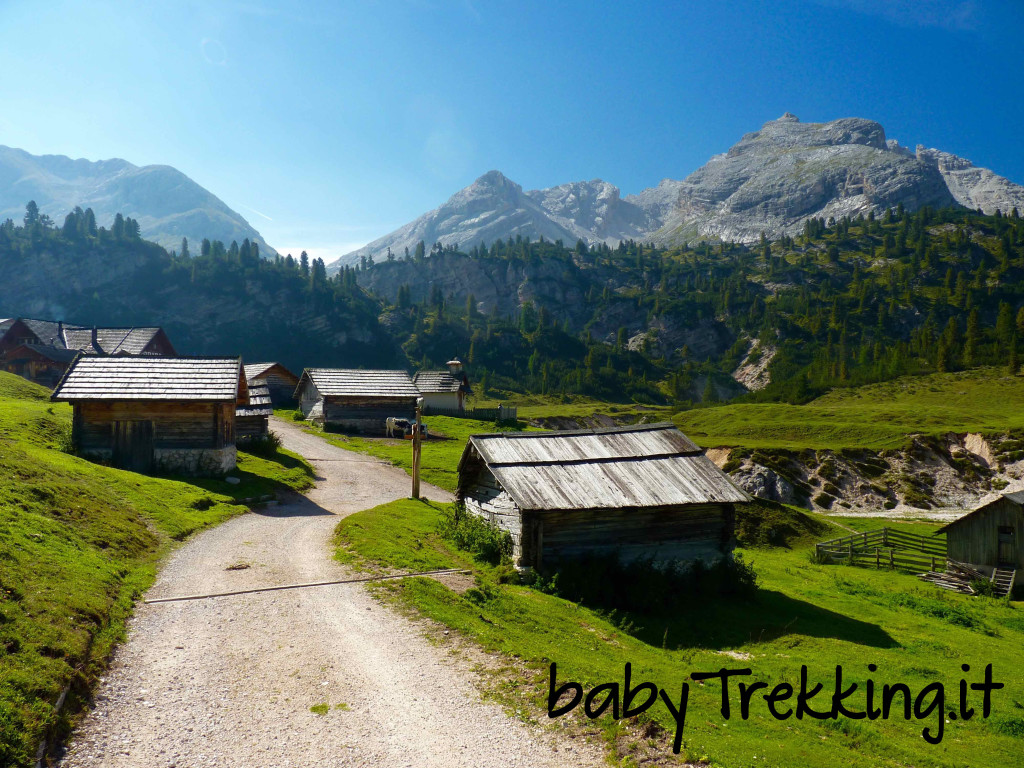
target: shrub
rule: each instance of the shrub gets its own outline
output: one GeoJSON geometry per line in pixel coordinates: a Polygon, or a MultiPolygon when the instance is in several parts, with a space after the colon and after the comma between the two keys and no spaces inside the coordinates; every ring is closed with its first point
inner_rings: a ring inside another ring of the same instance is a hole
{"type": "Polygon", "coordinates": [[[482,518],[466,511],[463,504],[457,502],[450,505],[443,511],[438,526],[438,533],[445,539],[453,543],[457,548],[472,553],[477,559],[496,565],[510,562],[513,550],[513,542],[510,534],[492,525],[482,518]]]}
{"type": "Polygon", "coordinates": [[[266,436],[256,439],[252,439],[240,444],[240,448],[245,451],[252,454],[265,457],[273,457],[281,446],[281,439],[273,432],[269,432],[266,436]]]}
{"type": "Polygon", "coordinates": [[[296,422],[301,422],[306,420],[305,416],[301,410],[295,410],[291,415],[292,420],[296,422]]]}
{"type": "Polygon", "coordinates": [[[607,554],[587,554],[566,562],[550,578],[536,577],[533,586],[545,592],[596,608],[640,613],[659,614],[684,608],[715,597],[727,595],[750,597],[756,592],[757,578],[752,568],[737,554],[734,559],[723,558],[709,565],[700,560],[684,564],[673,563],[658,564],[649,558],[623,562],[617,553],[607,554]]]}

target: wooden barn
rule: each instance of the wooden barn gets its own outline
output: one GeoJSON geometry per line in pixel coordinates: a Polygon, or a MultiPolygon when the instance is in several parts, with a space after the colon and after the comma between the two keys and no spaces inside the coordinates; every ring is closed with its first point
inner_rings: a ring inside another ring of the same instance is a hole
{"type": "Polygon", "coordinates": [[[460,413],[464,411],[466,396],[471,393],[468,378],[463,369],[463,363],[457,358],[446,362],[447,370],[439,371],[420,371],[415,374],[413,381],[423,398],[424,413],[460,413]]]}
{"type": "Polygon", "coordinates": [[[553,569],[566,560],[587,553],[616,553],[625,560],[651,556],[656,562],[704,560],[709,562],[729,555],[734,545],[734,504],[750,500],[701,450],[670,423],[575,431],[497,433],[471,436],[460,461],[457,496],[469,511],[510,532],[514,543],[514,561],[520,568],[553,569]]]}
{"type": "Polygon", "coordinates": [[[1012,493],[1002,494],[978,507],[966,515],[940,529],[936,533],[946,533],[947,556],[953,560],[971,565],[990,577],[998,569],[1007,573],[995,575],[1006,580],[1016,571],[1024,571],[1024,490],[1012,493]]]}
{"type": "Polygon", "coordinates": [[[279,363],[273,362],[267,362],[244,365],[245,375],[250,385],[264,383],[268,388],[272,404],[277,407],[295,405],[294,394],[300,378],[279,363]]]}
{"type": "Polygon", "coordinates": [[[30,343],[23,343],[7,350],[0,358],[0,370],[15,374],[48,388],[53,388],[63,375],[74,358],[80,354],[77,350],[72,350],[30,343]]]}
{"type": "Polygon", "coordinates": [[[235,425],[236,443],[239,445],[264,439],[269,435],[269,418],[273,412],[271,397],[268,386],[264,381],[247,381],[248,396],[246,405],[237,407],[235,413],[235,425]]]}
{"type": "Polygon", "coordinates": [[[420,395],[408,374],[400,370],[378,370],[310,368],[304,370],[295,392],[295,398],[307,419],[323,423],[326,428],[370,434],[384,435],[386,431],[386,420],[391,417],[414,419],[416,402],[420,395]]]}
{"type": "Polygon", "coordinates": [[[52,399],[73,404],[72,442],[78,454],[138,472],[157,471],[182,474],[217,475],[236,468],[235,409],[248,402],[247,387],[239,358],[187,358],[78,356],[52,394],[52,399]]]}
{"type": "Polygon", "coordinates": [[[128,355],[176,356],[176,352],[164,331],[158,327],[89,327],[66,324],[62,322],[23,318],[14,318],[0,321],[0,369],[15,373],[45,386],[52,387],[64,372],[76,354],[117,356],[128,355]]]}

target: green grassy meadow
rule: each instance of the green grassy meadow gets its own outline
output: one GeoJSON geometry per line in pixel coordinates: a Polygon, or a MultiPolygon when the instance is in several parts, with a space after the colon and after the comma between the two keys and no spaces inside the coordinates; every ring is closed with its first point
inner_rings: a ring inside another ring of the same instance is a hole
{"type": "Polygon", "coordinates": [[[848,389],[837,389],[804,405],[777,403],[743,403],[696,409],[677,413],[673,418],[679,428],[703,447],[721,446],[772,449],[820,449],[865,448],[878,450],[895,449],[904,446],[908,434],[940,435],[950,432],[1003,433],[1010,429],[1024,428],[1024,376],[1008,376],[1003,369],[983,368],[964,372],[900,378],[893,381],[848,389]]]}
{"type": "MultiPolygon", "coordinates": [[[[549,664],[557,662],[559,681],[580,681],[587,690],[602,682],[623,681],[624,663],[632,663],[633,684],[649,680],[675,695],[690,672],[749,667],[753,674],[746,681],[799,684],[801,665],[807,665],[809,681],[824,683],[826,690],[811,706],[827,711],[837,663],[843,665],[845,686],[852,682],[906,683],[915,697],[930,682],[945,685],[947,710],[955,708],[962,663],[971,664],[970,683],[981,679],[976,672],[991,662],[995,679],[1007,686],[994,694],[991,718],[944,722],[944,740],[934,746],[921,739],[922,727],[937,728],[940,715],[908,721],[897,715],[887,720],[775,720],[755,695],[748,720],[739,717],[735,682],[732,686],[732,716],[727,721],[721,714],[718,681],[692,685],[681,753],[689,760],[724,766],[809,766],[863,768],[910,766],[1007,768],[1019,765],[1024,725],[1024,670],[1020,665],[1024,628],[1023,604],[945,593],[903,573],[811,564],[809,554],[812,541],[845,533],[818,516],[775,509],[775,527],[786,518],[791,529],[782,547],[740,549],[760,577],[757,597],[747,601],[721,598],[696,602],[691,609],[671,615],[616,615],[572,603],[526,586],[498,583],[499,571],[453,549],[436,532],[441,505],[403,499],[345,518],[338,527],[338,559],[364,567],[409,569],[472,567],[478,586],[461,595],[430,579],[409,579],[380,585],[382,595],[452,628],[485,648],[515,660],[525,672],[499,683],[496,695],[511,709],[529,712],[525,717],[545,722],[549,664]]],[[[669,751],[676,724],[661,703],[647,712],[664,732],[659,749],[669,751]]],[[[633,765],[629,740],[615,740],[617,725],[607,712],[596,722],[617,745],[621,765],[633,765]]],[[[744,509],[737,524],[757,530],[757,521],[741,520],[764,509],[744,509]]],[[[865,708],[860,692],[847,701],[852,710],[865,708]]]]}
{"type": "Polygon", "coordinates": [[[43,735],[67,727],[66,716],[57,716],[54,706],[62,690],[71,685],[71,711],[103,665],[114,644],[124,638],[124,623],[135,601],[153,581],[159,560],[178,540],[245,510],[234,501],[284,488],[302,489],[312,484],[312,470],[297,456],[280,451],[267,458],[239,452],[238,486],[213,479],[183,481],[149,477],[91,463],[61,451],[69,436],[71,407],[49,402],[49,391],[10,374],[0,373],[0,698],[0,766],[30,765],[43,735]]]}

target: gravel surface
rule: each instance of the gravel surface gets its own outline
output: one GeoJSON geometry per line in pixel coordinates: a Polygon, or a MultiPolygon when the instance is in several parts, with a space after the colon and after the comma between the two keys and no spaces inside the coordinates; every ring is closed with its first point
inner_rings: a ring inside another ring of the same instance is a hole
{"type": "MultiPolygon", "coordinates": [[[[565,739],[506,716],[499,706],[481,701],[472,662],[428,641],[410,620],[372,600],[363,585],[347,584],[140,606],[129,626],[129,641],[119,649],[96,692],[95,704],[74,733],[61,765],[139,768],[210,766],[563,766],[603,764],[599,747],[565,739]],[[326,715],[310,711],[317,705],[329,705],[326,715]]],[[[240,516],[189,541],[169,559],[148,599],[341,578],[352,574],[331,559],[330,538],[339,517],[409,494],[410,480],[401,469],[337,448],[277,418],[273,425],[286,447],[307,457],[318,472],[317,488],[280,505],[240,516]]],[[[450,500],[449,493],[425,483],[423,493],[431,499],[450,500]]]]}

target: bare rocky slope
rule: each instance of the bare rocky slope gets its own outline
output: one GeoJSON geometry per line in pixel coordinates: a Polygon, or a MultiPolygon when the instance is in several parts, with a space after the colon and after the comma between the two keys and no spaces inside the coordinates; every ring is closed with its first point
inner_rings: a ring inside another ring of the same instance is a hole
{"type": "Polygon", "coordinates": [[[403,227],[339,259],[332,267],[358,262],[361,257],[385,258],[388,248],[399,259],[422,240],[428,249],[436,242],[468,248],[516,236],[564,241],[568,246],[580,239],[589,245],[633,239],[668,245],[703,240],[756,241],[764,231],[769,237],[797,233],[808,218],[878,213],[901,204],[910,210],[959,204],[988,213],[1024,208],[1024,187],[955,155],[921,147],[914,152],[887,138],[879,122],[851,117],[824,123],[804,123],[788,112],[780,118],[768,122],[682,180],[667,179],[639,193],[622,197],[618,188],[602,180],[575,182],[527,192],[497,171],[491,171],[451,197],[446,203],[403,227]]]}
{"type": "Polygon", "coordinates": [[[272,256],[276,253],[243,217],[210,192],[176,169],[165,165],[136,166],[122,158],[94,162],[57,155],[36,156],[19,149],[0,146],[0,220],[8,218],[21,222],[27,202],[34,200],[42,213],[49,215],[59,226],[74,207],[93,208],[99,226],[109,226],[117,212],[139,221],[142,237],[171,250],[180,250],[182,237],[187,237],[193,250],[198,251],[202,239],[242,242],[246,238],[259,245],[261,253],[272,256]]]}

